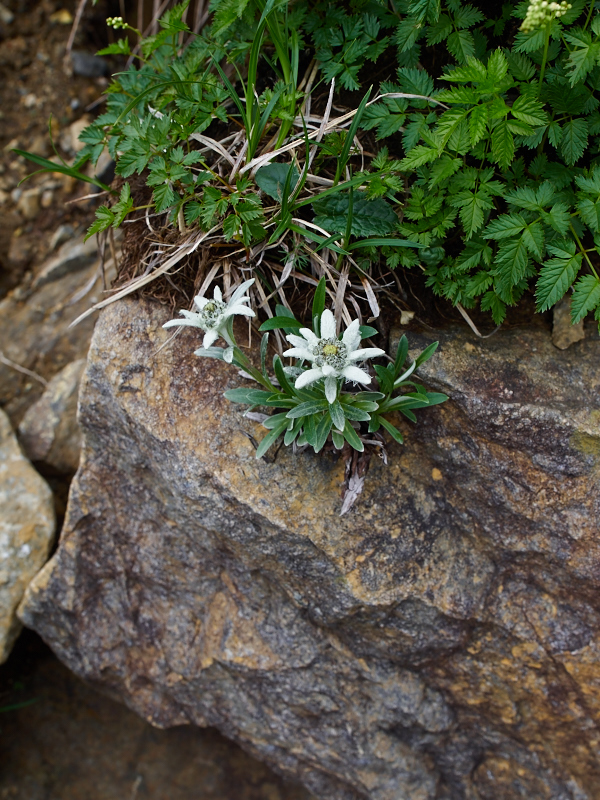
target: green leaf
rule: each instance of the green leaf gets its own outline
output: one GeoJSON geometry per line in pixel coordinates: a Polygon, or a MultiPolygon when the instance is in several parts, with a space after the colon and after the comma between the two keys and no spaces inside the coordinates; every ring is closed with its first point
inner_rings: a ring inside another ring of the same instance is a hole
{"type": "Polygon", "coordinates": [[[377,375],[379,383],[381,389],[385,394],[389,394],[393,391],[394,385],[393,377],[390,373],[385,367],[378,365],[374,365],[374,369],[377,375]]]}
{"type": "Polygon", "coordinates": [[[562,236],[566,235],[570,225],[571,217],[568,207],[563,203],[557,203],[547,212],[543,211],[541,212],[542,220],[562,236]]]}
{"type": "Polygon", "coordinates": [[[600,232],[600,198],[594,202],[589,198],[583,198],[578,201],[577,206],[581,219],[583,220],[594,233],[600,232]]]}
{"type": "Polygon", "coordinates": [[[494,126],[491,137],[492,147],[492,155],[494,159],[500,167],[506,169],[512,161],[514,156],[514,139],[509,129],[508,122],[504,119],[498,121],[494,126]]]}
{"type": "Polygon", "coordinates": [[[359,329],[360,331],[361,339],[369,338],[375,336],[380,332],[375,328],[368,325],[361,325],[359,329]]]}
{"type": "Polygon", "coordinates": [[[437,349],[439,345],[439,341],[432,343],[423,350],[419,355],[415,361],[415,367],[417,368],[431,358],[437,349]]]}
{"type": "Polygon", "coordinates": [[[504,214],[494,220],[488,224],[483,235],[486,239],[492,238],[498,240],[512,237],[519,234],[525,228],[527,224],[524,218],[517,212],[512,214],[504,214]]]}
{"type": "Polygon", "coordinates": [[[588,125],[587,120],[580,118],[576,118],[565,122],[563,126],[563,136],[561,142],[561,152],[566,163],[570,166],[575,164],[583,154],[588,144],[588,125]]]}
{"type": "Polygon", "coordinates": [[[581,29],[576,30],[565,31],[564,36],[575,48],[571,50],[567,59],[566,69],[569,74],[569,79],[571,87],[583,81],[591,70],[596,66],[600,52],[600,43],[596,42],[592,42],[592,37],[590,33],[581,29]]]}
{"type": "Polygon", "coordinates": [[[536,286],[536,300],[538,312],[546,311],[560,300],[573,283],[581,266],[582,260],[582,254],[576,252],[575,242],[565,242],[566,251],[548,247],[555,252],[561,252],[561,256],[551,259],[545,263],[541,269],[536,286]]]}
{"type": "Polygon", "coordinates": [[[586,316],[588,312],[598,307],[600,303],[600,280],[594,275],[585,275],[578,280],[574,287],[571,304],[571,317],[573,326],[579,322],[586,316]]]}
{"type": "Polygon", "coordinates": [[[313,445],[315,453],[318,453],[323,447],[326,441],[332,426],[332,421],[330,415],[324,415],[316,428],[314,440],[314,445],[313,445]]]}
{"type": "Polygon", "coordinates": [[[274,429],[269,432],[261,441],[256,451],[256,457],[257,459],[261,458],[276,441],[279,437],[286,429],[289,423],[288,420],[284,420],[274,429]]]}
{"type": "Polygon", "coordinates": [[[319,281],[313,298],[312,311],[312,316],[313,324],[318,332],[317,335],[320,335],[320,320],[325,308],[326,298],[326,280],[324,275],[319,281]]]}
{"type": "Polygon", "coordinates": [[[280,427],[282,422],[285,420],[286,429],[289,425],[289,420],[287,416],[286,412],[281,412],[273,415],[264,420],[262,424],[265,429],[271,430],[280,427]]]}
{"type": "Polygon", "coordinates": [[[344,438],[349,445],[359,452],[363,452],[365,447],[354,429],[351,425],[349,421],[346,421],[345,426],[343,430],[343,434],[344,438]]]}
{"type": "Polygon", "coordinates": [[[258,328],[260,333],[277,329],[285,329],[289,328],[294,329],[298,329],[304,327],[303,323],[291,317],[277,316],[268,319],[258,328]]]}
{"type": "Polygon", "coordinates": [[[476,105],[471,108],[469,119],[469,131],[471,146],[473,147],[484,137],[486,130],[488,118],[488,107],[485,105],[476,105]]]}
{"type": "Polygon", "coordinates": [[[396,355],[394,361],[394,380],[399,376],[407,357],[409,348],[408,341],[405,335],[402,335],[398,343],[396,355]]]}
{"type": "Polygon", "coordinates": [[[537,221],[529,224],[523,232],[523,241],[529,252],[539,259],[543,258],[544,252],[544,232],[541,224],[537,221]]]}
{"type": "Polygon", "coordinates": [[[511,108],[513,116],[534,127],[546,125],[549,121],[548,116],[544,109],[542,103],[530,97],[521,95],[516,99],[511,108]]]}
{"type": "Polygon", "coordinates": [[[397,443],[402,444],[404,443],[403,437],[401,433],[393,424],[389,422],[383,417],[379,415],[378,421],[397,443]]]}
{"type": "MultiPolygon", "coordinates": [[[[351,233],[355,236],[379,236],[392,233],[397,226],[398,218],[392,207],[384,200],[380,198],[369,200],[364,192],[355,192],[353,199],[351,233]]],[[[350,198],[348,194],[344,193],[316,199],[312,204],[316,215],[314,222],[329,232],[346,233],[350,203],[350,198]]]]}
{"type": "Polygon", "coordinates": [[[113,223],[115,218],[113,212],[105,205],[101,205],[96,211],[96,220],[88,229],[84,241],[85,241],[95,234],[108,229],[113,223]]]}
{"type": "Polygon", "coordinates": [[[329,406],[329,413],[332,420],[333,424],[339,431],[343,431],[346,424],[346,422],[343,408],[339,401],[335,399],[334,403],[329,406]]]}
{"type": "Polygon", "coordinates": [[[255,389],[239,388],[228,390],[223,395],[232,402],[253,405],[262,405],[272,396],[272,392],[264,391],[255,389]]]}
{"type": "Polygon", "coordinates": [[[506,314],[506,304],[497,296],[493,290],[489,290],[482,296],[480,305],[481,311],[491,311],[493,319],[496,325],[501,325],[505,318],[506,314]]]}
{"type": "Polygon", "coordinates": [[[406,157],[401,160],[400,165],[400,169],[406,171],[412,171],[425,164],[437,158],[439,154],[437,148],[427,147],[423,145],[418,145],[411,149],[406,157]]]}
{"type": "Polygon", "coordinates": [[[111,44],[107,47],[97,51],[96,55],[99,56],[116,54],[114,55],[130,55],[131,52],[128,40],[125,38],[121,38],[115,43],[111,44]]]}
{"type": "Polygon", "coordinates": [[[523,278],[526,272],[528,264],[528,259],[527,248],[524,241],[523,236],[518,238],[508,240],[502,242],[498,251],[496,262],[496,266],[492,274],[499,279],[499,284],[508,292],[523,278]]]}
{"type": "Polygon", "coordinates": [[[460,64],[466,64],[469,58],[475,57],[475,44],[471,31],[462,30],[454,31],[448,38],[446,43],[448,50],[460,64]]]}
{"type": "Polygon", "coordinates": [[[343,406],[345,417],[350,420],[355,421],[368,421],[371,419],[371,415],[366,411],[360,408],[353,404],[344,404],[343,406]]]}
{"type": "Polygon", "coordinates": [[[291,177],[289,181],[290,192],[293,190],[297,183],[299,176],[297,169],[293,164],[277,163],[271,163],[257,170],[255,180],[259,188],[275,200],[281,202],[282,198],[282,193],[288,176],[291,170],[291,177]]]}
{"type": "Polygon", "coordinates": [[[319,411],[326,410],[329,406],[327,399],[311,400],[298,404],[287,413],[288,419],[292,419],[309,416],[319,411]]]}

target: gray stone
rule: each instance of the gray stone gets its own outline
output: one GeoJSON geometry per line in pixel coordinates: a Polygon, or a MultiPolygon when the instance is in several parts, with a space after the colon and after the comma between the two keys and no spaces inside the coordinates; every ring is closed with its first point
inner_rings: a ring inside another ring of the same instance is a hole
{"type": "MultiPolygon", "coordinates": [[[[219,362],[192,357],[201,337],[188,328],[165,350],[167,308],[131,299],[105,309],[95,331],[79,404],[84,443],[59,550],[28,590],[19,613],[76,673],[109,691],[156,725],[211,724],[283,773],[303,781],[318,797],[334,800],[512,800],[520,797],[589,800],[600,797],[600,542],[598,520],[600,516],[600,343],[596,336],[580,343],[577,358],[556,350],[547,331],[516,329],[483,341],[462,330],[440,333],[441,349],[420,371],[422,381],[451,395],[450,403],[422,411],[418,427],[402,423],[407,445],[389,444],[389,467],[374,457],[358,504],[340,519],[343,458],[281,449],[275,459],[257,461],[250,437],[260,439],[265,431],[221,396],[241,381],[236,371],[219,362]]],[[[433,337],[411,335],[411,353],[423,348],[433,337]]]]}
{"type": "Polygon", "coordinates": [[[74,73],[82,77],[93,78],[108,76],[110,72],[107,62],[101,57],[82,51],[74,51],[70,54],[74,73]]]}
{"type": "Polygon", "coordinates": [[[81,435],[76,416],[79,385],[85,364],[85,359],[80,359],[68,365],[53,378],[41,398],[29,408],[19,426],[19,439],[26,455],[30,461],[41,462],[64,474],[74,473],[79,465],[81,435]]]}
{"type": "Polygon", "coordinates": [[[571,321],[571,295],[565,295],[553,309],[553,319],[552,340],[555,346],[561,349],[567,349],[570,345],[585,339],[584,321],[582,320],[574,326],[571,321]]]}
{"type": "Polygon", "coordinates": [[[43,265],[37,275],[33,287],[38,288],[49,282],[55,281],[67,274],[80,271],[88,267],[98,259],[97,243],[93,237],[84,242],[82,238],[65,242],[61,247],[57,255],[43,265]]]}
{"type": "Polygon", "coordinates": [[[7,416],[0,408],[0,664],[5,661],[22,626],[15,613],[28,584],[45,563],[53,540],[55,525],[54,510],[51,490],[43,479],[23,456],[7,416]]]}

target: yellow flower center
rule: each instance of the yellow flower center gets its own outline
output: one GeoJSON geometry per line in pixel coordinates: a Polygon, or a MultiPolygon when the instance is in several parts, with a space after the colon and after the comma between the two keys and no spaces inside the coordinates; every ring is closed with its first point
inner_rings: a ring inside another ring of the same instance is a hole
{"type": "Polygon", "coordinates": [[[214,302],[210,302],[205,305],[205,306],[203,310],[210,313],[210,312],[214,311],[216,306],[214,302]]]}
{"type": "Polygon", "coordinates": [[[332,344],[328,344],[323,347],[322,351],[323,355],[328,356],[337,355],[338,351],[338,347],[336,345],[332,344]]]}

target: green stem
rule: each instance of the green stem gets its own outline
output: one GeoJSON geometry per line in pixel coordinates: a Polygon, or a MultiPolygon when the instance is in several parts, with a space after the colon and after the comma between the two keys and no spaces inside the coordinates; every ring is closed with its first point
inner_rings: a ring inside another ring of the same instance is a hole
{"type": "Polygon", "coordinates": [[[542,60],[538,85],[538,98],[540,94],[546,66],[549,46],[550,38],[550,23],[547,23],[545,32],[543,57],[542,60]]]}
{"type": "Polygon", "coordinates": [[[591,20],[591,19],[595,5],[595,0],[592,0],[586,21],[584,26],[583,29],[586,30],[591,20]]]}
{"type": "Polygon", "coordinates": [[[574,228],[571,222],[570,229],[575,240],[580,250],[587,262],[589,267],[596,279],[600,281],[600,277],[596,271],[588,255],[588,251],[584,247],[574,228]]]}

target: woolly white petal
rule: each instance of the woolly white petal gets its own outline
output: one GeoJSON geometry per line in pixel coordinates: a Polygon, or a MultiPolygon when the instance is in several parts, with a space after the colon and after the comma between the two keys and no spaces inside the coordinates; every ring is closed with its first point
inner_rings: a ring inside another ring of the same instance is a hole
{"type": "Polygon", "coordinates": [[[308,343],[306,339],[302,337],[292,334],[288,334],[286,337],[289,342],[296,347],[306,348],[308,343]]]}
{"type": "Polygon", "coordinates": [[[250,286],[254,284],[255,280],[254,278],[246,281],[241,284],[237,288],[231,297],[229,303],[232,304],[238,302],[249,302],[250,298],[244,298],[244,301],[240,300],[245,293],[245,292],[250,286]]]}
{"type": "Polygon", "coordinates": [[[363,370],[357,367],[352,365],[348,365],[342,370],[342,374],[346,380],[353,381],[359,383],[367,384],[371,382],[371,377],[363,370]]]}
{"type": "Polygon", "coordinates": [[[333,404],[337,397],[337,379],[332,376],[328,376],[325,381],[325,396],[329,404],[333,404]]]}
{"type": "Polygon", "coordinates": [[[325,309],[322,314],[320,322],[321,328],[321,337],[328,339],[336,338],[336,325],[334,316],[330,309],[325,309]]]}
{"type": "Polygon", "coordinates": [[[201,310],[210,302],[212,302],[207,298],[203,296],[199,295],[194,298],[194,301],[197,307],[201,310]]]}
{"type": "Polygon", "coordinates": [[[213,294],[214,300],[216,300],[222,303],[222,294],[221,290],[219,286],[215,286],[214,291],[214,296],[213,294]]]}
{"type": "Polygon", "coordinates": [[[383,355],[385,351],[379,348],[366,348],[357,350],[351,353],[347,357],[349,361],[354,361],[373,358],[383,355]]]}
{"type": "Polygon", "coordinates": [[[195,312],[185,310],[181,310],[179,313],[187,319],[193,321],[194,324],[200,324],[201,315],[195,312]]]}
{"type": "Polygon", "coordinates": [[[296,380],[295,384],[295,388],[300,389],[318,380],[323,377],[322,369],[318,368],[313,368],[315,369],[310,369],[301,374],[296,380]]]}
{"type": "Polygon", "coordinates": [[[228,306],[225,312],[225,316],[231,316],[235,314],[241,314],[250,317],[254,317],[256,313],[244,305],[237,304],[233,306],[228,306]]]}
{"type": "Polygon", "coordinates": [[[209,329],[205,334],[203,341],[203,347],[206,349],[212,346],[212,345],[219,337],[219,332],[213,329],[209,329]]]}
{"type": "Polygon", "coordinates": [[[232,363],[233,359],[234,352],[232,346],[229,347],[224,349],[223,353],[223,357],[224,361],[228,363],[232,363]]]}
{"type": "Polygon", "coordinates": [[[323,373],[323,375],[327,376],[336,375],[336,371],[334,367],[328,364],[324,364],[321,368],[323,373]]]}
{"type": "Polygon", "coordinates": [[[187,319],[173,319],[163,324],[162,328],[167,328],[175,326],[185,326],[200,327],[197,322],[187,319]]]}
{"type": "Polygon", "coordinates": [[[308,342],[311,346],[315,346],[319,342],[319,338],[315,334],[313,331],[307,328],[300,328],[299,332],[308,342]]]}
{"type": "Polygon", "coordinates": [[[315,356],[309,351],[305,348],[299,348],[292,348],[284,352],[283,356],[287,357],[303,359],[313,361],[315,356]]]}
{"type": "Polygon", "coordinates": [[[352,321],[344,333],[342,339],[343,343],[351,350],[355,348],[360,341],[359,321],[357,320],[352,321]]]}

